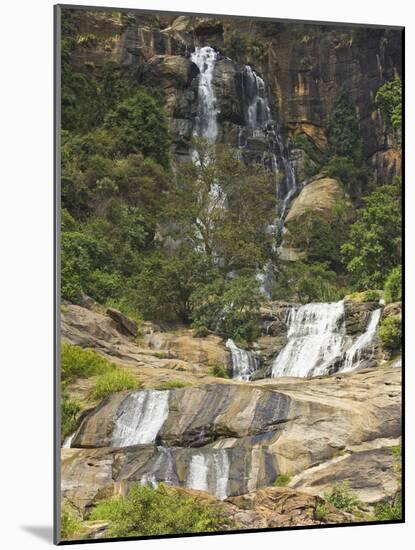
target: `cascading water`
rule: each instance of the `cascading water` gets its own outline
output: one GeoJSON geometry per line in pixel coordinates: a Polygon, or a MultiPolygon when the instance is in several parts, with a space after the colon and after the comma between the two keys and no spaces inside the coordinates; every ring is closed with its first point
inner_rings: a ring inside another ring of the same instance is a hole
{"type": "Polygon", "coordinates": [[[227,491],[228,487],[230,463],[226,450],[212,450],[207,451],[194,454],[191,459],[189,471],[186,482],[186,487],[194,489],[204,491],[214,494],[217,498],[222,500],[226,498],[228,493],[227,491]]]}
{"type": "Polygon", "coordinates": [[[382,308],[378,308],[370,313],[367,326],[365,332],[361,334],[349,348],[346,352],[344,362],[340,371],[345,372],[357,369],[363,364],[371,359],[374,353],[374,341],[382,312],[382,308]]]}
{"type": "Polygon", "coordinates": [[[272,377],[290,376],[305,377],[327,374],[328,370],[342,355],[345,341],[344,310],[343,300],[335,303],[311,303],[290,310],[288,321],[288,342],[274,361],[272,367],[272,377]]]}
{"type": "Polygon", "coordinates": [[[72,442],[76,434],[76,432],[75,432],[70,435],[71,436],[66,437],[62,445],[62,448],[71,448],[72,442]]]}
{"type": "Polygon", "coordinates": [[[237,347],[232,339],[228,339],[225,346],[230,350],[232,359],[232,368],[233,374],[232,378],[238,380],[243,380],[247,381],[251,379],[252,374],[258,369],[260,363],[259,359],[254,352],[247,351],[237,347]]]}
{"type": "Polygon", "coordinates": [[[118,409],[114,424],[111,446],[116,447],[124,447],[139,444],[147,444],[154,443],[158,433],[168,416],[169,410],[169,391],[145,390],[132,393],[123,401],[118,409]]]}
{"type": "Polygon", "coordinates": [[[213,82],[214,71],[217,58],[217,52],[212,48],[207,46],[205,47],[197,47],[191,55],[192,62],[196,64],[199,69],[200,73],[198,77],[198,100],[195,125],[193,135],[207,138],[211,143],[215,143],[218,133],[217,116],[216,99],[214,91],[213,82]]]}

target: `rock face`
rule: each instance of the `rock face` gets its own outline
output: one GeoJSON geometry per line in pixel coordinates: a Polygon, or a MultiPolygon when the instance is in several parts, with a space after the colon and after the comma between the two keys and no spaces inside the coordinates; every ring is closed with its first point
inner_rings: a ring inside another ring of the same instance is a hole
{"type": "MultiPolygon", "coordinates": [[[[272,484],[280,473],[294,476],[345,453],[353,456],[370,443],[372,450],[394,444],[400,433],[400,368],[378,368],[335,377],[305,381],[293,379],[266,380],[259,384],[222,384],[155,392],[141,391],[111,395],[84,419],[72,443],[77,448],[63,449],[62,484],[63,496],[81,508],[90,504],[105,487],[114,483],[127,482],[153,483],[160,482],[206,491],[222,499],[230,495],[240,495],[272,484]]],[[[361,496],[371,499],[392,489],[381,468],[375,492],[361,496]]],[[[371,460],[375,469],[379,463],[379,455],[370,452],[365,458],[369,475],[371,460]]]]}
{"type": "Polygon", "coordinates": [[[399,481],[397,475],[397,461],[394,457],[391,448],[378,448],[344,455],[301,474],[291,481],[290,486],[309,493],[322,496],[336,483],[345,481],[362,502],[375,503],[387,498],[393,497],[399,489],[399,481]]]}
{"type": "Polygon", "coordinates": [[[303,188],[298,196],[293,202],[286,218],[286,223],[294,222],[310,211],[320,213],[323,217],[332,210],[337,200],[344,198],[344,193],[341,185],[335,179],[321,176],[314,179],[303,188]]]}
{"type": "MultiPolygon", "coordinates": [[[[383,83],[401,74],[401,31],[391,29],[372,29],[364,30],[312,24],[295,25],[274,21],[205,17],[144,15],[127,11],[118,18],[107,12],[73,11],[78,24],[81,37],[90,36],[88,42],[80,40],[73,56],[74,65],[81,70],[98,70],[105,62],[114,61],[129,66],[136,72],[138,80],[151,85],[155,76],[166,93],[166,108],[170,118],[170,126],[175,152],[179,157],[187,154],[195,116],[196,97],[195,78],[198,70],[187,58],[196,46],[211,46],[224,54],[218,58],[214,80],[219,108],[220,134],[225,141],[233,143],[237,140],[236,125],[243,124],[243,65],[248,64],[264,79],[272,111],[277,114],[283,133],[293,135],[303,134],[322,152],[327,142],[325,127],[340,89],[346,89],[355,105],[364,145],[364,155],[372,166],[374,177],[379,181],[389,181],[392,176],[400,173],[400,162],[394,137],[389,135],[374,102],[375,93],[383,83]],[[253,47],[240,52],[237,60],[227,59],[231,37],[242,32],[249,43],[261,43],[264,47],[256,53],[253,47]]],[[[248,148],[248,156],[253,155],[257,143],[248,148]]]]}

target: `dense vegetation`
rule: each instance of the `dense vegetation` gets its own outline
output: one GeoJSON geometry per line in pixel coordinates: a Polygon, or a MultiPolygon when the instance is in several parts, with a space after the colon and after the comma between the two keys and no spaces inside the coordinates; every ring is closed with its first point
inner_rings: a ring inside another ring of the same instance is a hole
{"type": "Polygon", "coordinates": [[[145,486],[132,485],[126,497],[115,498],[101,502],[92,510],[89,519],[102,520],[109,520],[111,524],[107,534],[111,537],[118,537],[196,533],[208,532],[217,530],[220,525],[224,526],[229,523],[219,507],[213,507],[199,502],[194,498],[168,488],[160,483],[155,489],[145,486]]]}
{"type": "MultiPolygon", "coordinates": [[[[111,63],[81,69],[73,60],[73,53],[113,39],[110,35],[81,34],[69,12],[64,13],[62,47],[62,255],[61,260],[62,298],[80,304],[86,294],[99,303],[117,308],[136,319],[192,324],[199,336],[215,332],[249,345],[257,336],[257,316],[264,297],[255,276],[264,265],[276,280],[271,297],[304,302],[337,300],[349,292],[385,288],[387,301],[400,299],[400,230],[401,224],[400,181],[378,186],[369,180],[355,107],[346,90],[341,90],[326,123],[328,143],[324,152],[318,150],[305,135],[297,136],[293,145],[305,151],[310,174],[320,172],[338,180],[349,198],[338,201],[330,213],[323,217],[311,212],[289,227],[287,238],[292,246],[304,251],[304,260],[289,265],[279,260],[270,226],[275,216],[275,179],[261,166],[247,166],[230,147],[223,145],[212,146],[203,140],[195,140],[193,145],[197,162],[175,163],[170,154],[170,141],[162,91],[141,85],[136,69],[111,63]]],[[[376,103],[388,126],[396,132],[401,126],[400,104],[401,82],[396,80],[381,87],[376,96],[376,103]]],[[[267,48],[235,31],[226,41],[226,54],[237,60],[262,59],[267,48]]]]}

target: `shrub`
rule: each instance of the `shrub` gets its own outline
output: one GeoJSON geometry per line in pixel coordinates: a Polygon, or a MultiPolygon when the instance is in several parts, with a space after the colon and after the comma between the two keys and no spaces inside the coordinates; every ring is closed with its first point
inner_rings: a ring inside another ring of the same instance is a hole
{"type": "Polygon", "coordinates": [[[227,370],[223,365],[218,364],[214,364],[210,366],[209,373],[212,376],[223,378],[230,378],[230,377],[227,370]]]}
{"type": "Polygon", "coordinates": [[[361,502],[357,497],[351,490],[349,484],[346,482],[342,482],[340,483],[336,483],[330,492],[324,495],[325,499],[338,509],[350,513],[360,506],[361,502]]]}
{"type": "Polygon", "coordinates": [[[189,382],[177,380],[169,380],[164,382],[163,382],[159,385],[157,389],[163,390],[170,389],[176,389],[183,388],[191,386],[189,382]]]}
{"type": "Polygon", "coordinates": [[[61,512],[61,537],[64,539],[70,539],[75,537],[81,530],[82,521],[81,520],[72,509],[67,508],[63,508],[61,512]]]}
{"type": "Polygon", "coordinates": [[[323,504],[317,504],[314,515],[316,520],[322,522],[326,522],[328,517],[328,512],[327,507],[323,504]]]}
{"type": "Polygon", "coordinates": [[[85,350],[78,346],[69,344],[62,344],[61,351],[61,376],[63,387],[78,378],[85,378],[108,372],[117,367],[92,350],[85,350]]]}
{"type": "Polygon", "coordinates": [[[61,399],[61,439],[62,443],[65,438],[73,433],[77,427],[78,415],[81,409],[80,404],[76,401],[70,399],[68,395],[64,392],[62,392],[61,399]]]}
{"type": "Polygon", "coordinates": [[[194,330],[193,336],[196,338],[203,338],[209,336],[210,332],[208,328],[202,325],[197,327],[194,330]]]}
{"type": "Polygon", "coordinates": [[[380,327],[379,331],[379,335],[384,346],[387,350],[392,352],[398,350],[401,345],[401,315],[390,315],[383,320],[380,327]]]}
{"type": "Polygon", "coordinates": [[[402,496],[400,492],[396,496],[392,501],[379,503],[375,506],[375,510],[374,519],[379,521],[402,520],[402,496]]]}
{"type": "Polygon", "coordinates": [[[402,271],[401,266],[398,266],[391,271],[386,280],[384,290],[385,301],[387,304],[393,302],[400,301],[402,298],[402,271]]]}
{"type": "Polygon", "coordinates": [[[281,474],[279,475],[278,475],[274,483],[275,486],[279,487],[283,487],[288,485],[291,479],[291,478],[289,475],[285,474],[281,474]]]}
{"type": "Polygon", "coordinates": [[[127,390],[138,389],[142,385],[132,374],[121,368],[116,368],[113,370],[105,373],[98,376],[93,389],[91,393],[91,397],[96,400],[101,400],[103,399],[112,393],[127,390]]]}
{"type": "Polygon", "coordinates": [[[114,537],[141,536],[208,532],[217,530],[227,523],[227,519],[220,508],[201,503],[195,499],[184,495],[163,485],[159,484],[155,490],[147,486],[132,485],[127,496],[101,502],[91,512],[90,519],[112,521],[107,536],[114,537]]]}
{"type": "Polygon", "coordinates": [[[356,302],[363,303],[361,302],[375,301],[379,301],[381,294],[379,291],[375,290],[366,290],[368,291],[350,293],[349,298],[356,302]]]}

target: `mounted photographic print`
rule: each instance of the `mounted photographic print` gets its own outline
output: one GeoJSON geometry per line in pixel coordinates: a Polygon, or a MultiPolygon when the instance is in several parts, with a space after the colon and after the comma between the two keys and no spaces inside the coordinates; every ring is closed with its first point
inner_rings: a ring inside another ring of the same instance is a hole
{"type": "Polygon", "coordinates": [[[379,523],[403,522],[402,419],[402,164],[403,28],[254,18],[60,5],[55,7],[56,245],[55,543],[101,541],[379,523]]]}

